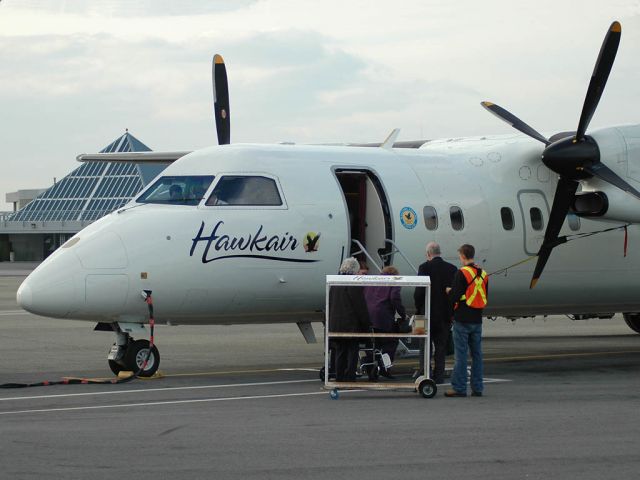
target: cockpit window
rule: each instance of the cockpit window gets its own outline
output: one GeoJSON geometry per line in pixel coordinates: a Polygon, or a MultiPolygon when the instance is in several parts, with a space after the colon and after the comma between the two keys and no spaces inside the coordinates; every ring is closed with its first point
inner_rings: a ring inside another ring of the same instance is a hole
{"type": "Polygon", "coordinates": [[[276,182],[273,179],[261,176],[222,176],[207,201],[205,205],[214,206],[279,206],[283,204],[276,182]]]}
{"type": "Polygon", "coordinates": [[[213,180],[215,176],[164,176],[157,181],[136,200],[139,203],[167,204],[174,205],[198,205],[203,198],[206,192],[213,180]]]}

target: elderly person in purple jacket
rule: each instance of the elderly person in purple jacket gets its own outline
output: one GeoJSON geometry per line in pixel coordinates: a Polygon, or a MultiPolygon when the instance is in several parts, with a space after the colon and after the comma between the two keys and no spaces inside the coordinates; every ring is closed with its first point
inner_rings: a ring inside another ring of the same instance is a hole
{"type": "MultiPolygon", "coordinates": [[[[385,333],[393,333],[397,332],[397,326],[395,318],[396,312],[401,318],[405,318],[406,312],[401,300],[400,287],[384,286],[369,286],[364,289],[364,293],[370,319],[374,332],[385,333]]],[[[376,346],[380,348],[383,353],[387,353],[393,362],[398,343],[398,339],[376,339],[376,346]]],[[[392,266],[387,266],[380,272],[384,275],[399,275],[398,270],[392,266]]],[[[382,369],[381,374],[389,378],[393,378],[388,370],[382,369]]]]}

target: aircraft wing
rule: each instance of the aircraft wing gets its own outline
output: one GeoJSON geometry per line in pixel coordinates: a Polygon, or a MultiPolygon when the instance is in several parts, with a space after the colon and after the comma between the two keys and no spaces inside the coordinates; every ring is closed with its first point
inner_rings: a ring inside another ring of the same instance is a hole
{"type": "Polygon", "coordinates": [[[169,164],[192,152],[189,151],[161,152],[150,151],[148,152],[133,152],[111,153],[81,154],[76,157],[76,160],[80,162],[111,162],[134,163],[139,164],[144,163],[169,164]]]}

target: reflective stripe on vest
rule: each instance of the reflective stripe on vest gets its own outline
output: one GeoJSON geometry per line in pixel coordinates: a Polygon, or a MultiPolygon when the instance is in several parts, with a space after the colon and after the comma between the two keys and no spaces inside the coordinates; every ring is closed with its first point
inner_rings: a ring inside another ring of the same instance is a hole
{"type": "Polygon", "coordinates": [[[460,269],[462,272],[468,284],[465,294],[461,296],[460,301],[465,303],[472,308],[484,308],[487,304],[487,292],[486,288],[488,280],[486,272],[482,270],[478,269],[479,273],[473,267],[465,266],[460,269]]]}

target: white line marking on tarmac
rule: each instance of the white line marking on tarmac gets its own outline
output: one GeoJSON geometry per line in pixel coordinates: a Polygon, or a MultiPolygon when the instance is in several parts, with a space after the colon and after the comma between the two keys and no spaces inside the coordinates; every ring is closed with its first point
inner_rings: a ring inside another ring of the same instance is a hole
{"type": "Polygon", "coordinates": [[[232,384],[212,385],[173,387],[127,390],[105,391],[90,392],[63,394],[42,395],[36,396],[24,396],[4,398],[0,398],[0,401],[7,401],[41,399],[49,399],[53,398],[86,396],[99,395],[110,395],[134,393],[140,393],[166,391],[196,390],[207,389],[262,386],[307,383],[315,382],[319,383],[319,379],[306,379],[304,380],[276,381],[272,382],[259,382],[232,384]]]}
{"type": "MultiPolygon", "coordinates": [[[[70,411],[90,410],[147,406],[171,405],[201,403],[207,403],[221,401],[279,398],[288,397],[295,397],[327,394],[327,391],[312,392],[248,396],[236,397],[224,397],[200,399],[163,401],[139,403],[108,405],[94,405],[71,407],[65,407],[45,409],[34,409],[0,412],[0,415],[7,415],[29,413],[40,413],[70,411]]],[[[160,391],[182,390],[212,388],[224,388],[240,386],[262,386],[278,384],[290,384],[310,382],[317,382],[317,380],[296,380],[294,381],[270,382],[263,382],[239,384],[215,385],[188,387],[182,387],[135,390],[111,392],[102,392],[54,395],[27,397],[18,397],[3,399],[0,400],[16,400],[63,397],[83,396],[100,394],[133,393],[160,391]]],[[[485,378],[484,384],[509,382],[512,381],[507,379],[485,378]]],[[[341,390],[342,393],[353,392],[363,392],[367,389],[350,389],[346,390],[341,390]]],[[[441,386],[451,385],[449,384],[443,384],[441,386]]]]}
{"type": "Polygon", "coordinates": [[[2,311],[0,312],[0,316],[5,316],[24,315],[32,315],[28,312],[23,310],[16,310],[14,311],[2,311]]]}
{"type": "MultiPolygon", "coordinates": [[[[40,413],[70,411],[91,410],[119,408],[125,408],[149,406],[172,405],[182,404],[205,403],[224,401],[242,400],[263,399],[290,397],[296,397],[318,395],[328,395],[328,391],[318,391],[316,392],[293,393],[287,394],[278,394],[234,397],[224,397],[201,399],[180,400],[125,404],[70,407],[45,409],[37,409],[0,412],[0,415],[8,415],[28,413],[40,413]]],[[[347,390],[340,393],[361,392],[365,390],[347,390]]]]}
{"type": "MultiPolygon", "coordinates": [[[[24,396],[0,398],[0,402],[5,401],[15,401],[45,399],[104,395],[111,395],[141,393],[167,391],[199,390],[206,389],[261,386],[295,384],[319,382],[315,379],[306,379],[302,380],[281,381],[267,382],[259,382],[232,384],[192,386],[152,388],[146,389],[118,390],[114,391],[103,391],[61,394],[42,395],[32,396],[24,396]]],[[[493,383],[510,382],[511,380],[506,379],[484,378],[484,383],[493,383]]],[[[444,386],[450,386],[450,383],[438,384],[444,386]]]]}
{"type": "Polygon", "coordinates": [[[303,371],[314,372],[318,372],[321,370],[317,368],[281,368],[276,370],[281,371],[303,371]]]}

